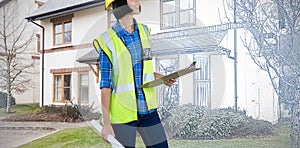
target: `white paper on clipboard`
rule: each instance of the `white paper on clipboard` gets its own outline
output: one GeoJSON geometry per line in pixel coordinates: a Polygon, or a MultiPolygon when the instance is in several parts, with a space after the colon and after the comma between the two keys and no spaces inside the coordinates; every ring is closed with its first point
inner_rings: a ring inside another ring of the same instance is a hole
{"type": "Polygon", "coordinates": [[[164,84],[164,82],[169,80],[171,79],[175,79],[182,76],[193,72],[201,69],[202,68],[197,68],[195,67],[196,63],[197,62],[193,62],[190,66],[184,69],[182,69],[178,71],[174,72],[170,74],[154,80],[152,81],[139,86],[139,88],[143,88],[154,87],[159,85],[164,84]]]}

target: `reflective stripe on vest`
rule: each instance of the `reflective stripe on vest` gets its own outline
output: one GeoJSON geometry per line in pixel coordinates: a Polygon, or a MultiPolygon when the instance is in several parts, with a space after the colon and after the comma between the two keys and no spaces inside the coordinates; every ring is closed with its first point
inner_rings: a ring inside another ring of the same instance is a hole
{"type": "MultiPolygon", "coordinates": [[[[137,120],[137,104],[135,88],[134,77],[132,66],[131,56],[129,51],[120,38],[119,38],[114,30],[110,28],[109,30],[94,40],[94,47],[98,50],[102,49],[108,57],[113,67],[113,90],[112,90],[110,110],[111,123],[125,123],[137,120]]],[[[150,45],[148,39],[150,35],[150,30],[146,25],[138,24],[139,33],[141,42],[143,59],[143,72],[142,79],[144,84],[150,81],[154,80],[154,75],[153,64],[151,54],[151,50],[150,45]]],[[[148,110],[157,108],[156,91],[156,87],[150,88],[143,88],[148,110]]]]}

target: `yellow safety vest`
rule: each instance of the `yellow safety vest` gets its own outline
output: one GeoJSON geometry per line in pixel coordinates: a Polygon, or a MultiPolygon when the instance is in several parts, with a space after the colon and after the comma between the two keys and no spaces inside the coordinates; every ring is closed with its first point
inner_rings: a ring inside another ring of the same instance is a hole
{"type": "MultiPolygon", "coordinates": [[[[111,28],[106,32],[95,39],[93,43],[96,50],[103,50],[108,57],[112,65],[113,69],[113,88],[111,96],[110,109],[110,117],[111,123],[127,123],[132,121],[137,120],[137,101],[135,87],[134,74],[133,72],[131,55],[129,51],[122,41],[118,36],[114,30],[111,28]]],[[[151,54],[151,50],[149,42],[150,30],[146,25],[138,24],[139,33],[142,47],[143,70],[142,79],[142,84],[144,84],[155,79],[154,76],[153,64],[151,54]]],[[[156,90],[155,86],[150,88],[142,88],[145,98],[148,110],[155,109],[157,108],[156,90]]]]}

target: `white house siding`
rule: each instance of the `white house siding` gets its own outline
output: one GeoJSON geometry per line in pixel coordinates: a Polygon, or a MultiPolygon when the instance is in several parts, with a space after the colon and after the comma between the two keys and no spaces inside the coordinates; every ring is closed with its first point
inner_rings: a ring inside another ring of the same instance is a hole
{"type": "MultiPolygon", "coordinates": [[[[93,39],[99,35],[107,29],[107,20],[105,11],[103,6],[101,7],[97,7],[80,11],[78,12],[72,13],[75,15],[72,19],[72,44],[70,45],[77,45],[89,43],[92,43],[93,39]]],[[[50,21],[50,19],[45,19],[41,21],[41,25],[45,27],[46,28],[45,35],[45,48],[46,50],[53,49],[61,47],[68,46],[69,45],[57,46],[53,46],[53,25],[50,21]]]]}
{"type": "MultiPolygon", "coordinates": [[[[34,68],[31,68],[31,72],[32,71],[36,73],[30,75],[31,82],[28,87],[27,91],[21,94],[13,94],[16,100],[16,104],[20,104],[37,103],[39,102],[39,70],[38,72],[39,66],[39,60],[37,60],[31,59],[36,62],[35,63],[34,68]]],[[[11,9],[8,11],[13,11],[14,14],[17,14],[17,17],[13,18],[15,19],[14,21],[18,22],[22,21],[26,22],[25,17],[34,11],[37,7],[33,0],[14,0],[16,1],[11,1],[7,4],[6,8],[11,9]]],[[[29,52],[30,55],[38,55],[37,52],[36,45],[37,47],[35,36],[34,34],[34,38],[32,42],[29,46],[26,52],[26,54],[19,56],[26,56],[26,58],[31,58],[27,56],[29,52]]],[[[25,32],[21,35],[27,40],[32,33],[36,32],[37,27],[28,22],[26,28],[25,32]]]]}
{"type": "Polygon", "coordinates": [[[80,13],[75,13],[74,18],[74,38],[73,42],[77,44],[81,44],[92,43],[93,39],[100,35],[103,32],[107,29],[107,17],[103,6],[101,7],[97,7],[81,11],[80,13]]]}
{"type": "Polygon", "coordinates": [[[223,17],[221,16],[225,15],[222,13],[223,7],[223,0],[196,0],[197,5],[196,3],[197,21],[198,21],[197,24],[199,26],[207,26],[216,25],[221,23],[220,20],[219,16],[223,17]]]}
{"type": "MultiPolygon", "coordinates": [[[[267,74],[258,68],[248,54],[246,49],[243,46],[240,40],[240,36],[244,36],[243,30],[238,28],[238,72],[238,84],[237,88],[238,92],[238,108],[241,110],[246,110],[247,114],[256,118],[262,119],[273,122],[276,122],[278,118],[277,114],[278,106],[277,97],[274,92],[267,74]]],[[[233,60],[228,58],[225,54],[217,53],[203,53],[205,54],[209,54],[210,64],[210,72],[211,86],[210,97],[211,99],[209,104],[211,108],[225,108],[234,106],[234,77],[233,60]]],[[[201,27],[221,24],[219,16],[224,20],[225,16],[223,10],[223,2],[220,0],[207,1],[203,0],[197,0],[196,3],[196,26],[192,27],[201,27]]],[[[142,2],[142,13],[135,17],[138,21],[149,25],[152,29],[152,34],[169,31],[167,30],[160,30],[160,18],[160,6],[159,0],[146,0],[142,2]]],[[[179,91],[179,104],[193,103],[193,99],[194,95],[193,90],[193,74],[188,75],[180,78],[178,80],[180,84],[179,91]]],[[[227,34],[221,43],[221,46],[225,47],[231,50],[231,54],[233,57],[233,30],[229,30],[227,34]]],[[[187,67],[193,60],[193,55],[179,55],[179,69],[187,67]]],[[[231,14],[228,14],[231,18],[231,14]]]]}
{"type": "MultiPolygon", "coordinates": [[[[54,69],[60,69],[82,67],[88,67],[88,64],[82,64],[77,62],[77,60],[91,50],[93,46],[87,48],[83,48],[74,50],[60,51],[47,53],[47,50],[57,50],[61,47],[70,46],[75,46],[82,45],[91,44],[94,38],[95,38],[107,29],[106,13],[104,13],[104,7],[96,7],[94,8],[88,9],[81,11],[75,12],[72,21],[72,44],[68,45],[58,46],[53,46],[53,25],[50,21],[50,19],[45,19],[41,21],[41,25],[46,28],[45,33],[45,47],[46,51],[45,56],[45,66],[44,73],[45,71],[44,84],[44,105],[54,104],[59,105],[64,103],[53,102],[53,75],[50,71],[54,69]]],[[[95,107],[100,107],[99,95],[100,97],[99,83],[96,83],[96,79],[94,74],[90,69],[89,73],[89,104],[95,103],[95,107]]],[[[78,72],[72,72],[71,77],[71,98],[76,104],[78,101],[78,72]]]]}
{"type": "Polygon", "coordinates": [[[159,1],[155,0],[142,0],[141,3],[141,12],[139,15],[135,15],[134,18],[139,22],[148,25],[151,29],[151,34],[155,34],[159,32],[160,30],[160,8],[159,1]]]}
{"type": "MultiPolygon", "coordinates": [[[[189,103],[193,103],[193,96],[194,98],[193,91],[194,86],[193,83],[193,74],[189,74],[179,78],[178,80],[180,85],[179,88],[179,104],[181,105],[189,103]]],[[[189,66],[193,61],[193,55],[191,54],[187,54],[189,55],[179,55],[179,67],[181,68],[185,68],[189,66]]]]}
{"type": "MultiPolygon", "coordinates": [[[[272,87],[270,79],[265,71],[263,71],[254,63],[249,54],[247,50],[242,44],[241,37],[244,37],[244,29],[238,29],[238,45],[237,49],[238,55],[237,74],[238,82],[237,86],[238,96],[238,108],[241,110],[246,110],[247,114],[255,118],[262,119],[272,122],[277,122],[278,117],[278,98],[275,92],[272,87]]],[[[233,84],[234,81],[233,76],[233,60],[229,59],[226,55],[222,55],[226,60],[225,64],[226,82],[230,88],[226,88],[226,92],[231,95],[226,95],[223,100],[222,107],[233,106],[234,97],[233,90],[234,85],[233,84]]],[[[225,47],[232,50],[233,55],[233,30],[230,30],[227,36],[223,40],[221,44],[225,47]]]]}
{"type": "MultiPolygon", "coordinates": [[[[220,10],[222,12],[223,9],[222,4],[222,0],[209,0],[211,1],[203,0],[196,0],[196,26],[191,26],[194,27],[200,27],[213,25],[220,24],[219,13],[220,10]]],[[[146,24],[150,26],[152,30],[152,34],[160,33],[162,32],[166,32],[175,29],[161,30],[160,27],[160,0],[142,0],[141,2],[142,8],[142,12],[138,15],[134,17],[138,20],[138,21],[146,24]]],[[[189,27],[181,27],[180,29],[191,28],[189,27]]],[[[221,17],[223,17],[222,13],[221,12],[221,17]]]]}
{"type": "MultiPolygon", "coordinates": [[[[136,21],[143,23],[147,25],[151,28],[151,34],[155,34],[164,32],[173,31],[174,29],[161,30],[160,25],[160,9],[161,9],[159,0],[143,0],[145,1],[141,1],[142,9],[142,13],[134,17],[138,20],[136,21]]],[[[180,105],[189,103],[193,103],[193,74],[189,74],[178,79],[180,85],[179,86],[179,103],[180,105]]],[[[178,57],[179,62],[178,69],[186,68],[187,67],[193,62],[193,56],[192,54],[188,55],[177,55],[175,51],[175,57],[178,57]]],[[[200,1],[198,0],[196,2],[196,14],[200,8],[198,6],[200,1]]],[[[203,25],[197,17],[196,19],[196,23],[200,25],[198,26],[203,26],[203,25]]],[[[182,27],[184,28],[179,28],[181,29],[188,28],[190,27],[182,27]]],[[[161,57],[163,58],[167,56],[169,56],[168,55],[161,57]]],[[[162,98],[157,98],[160,99],[162,98]]]]}
{"type": "MultiPolygon", "coordinates": [[[[274,93],[267,75],[256,66],[247,53],[247,51],[239,41],[238,46],[238,108],[246,111],[248,115],[273,122],[277,121],[277,97],[274,93]]],[[[200,53],[208,56],[210,65],[210,99],[209,104],[211,108],[225,108],[234,106],[234,90],[233,67],[233,60],[220,52],[210,52],[208,53],[200,53]]],[[[107,17],[103,6],[74,13],[72,21],[72,45],[77,45],[91,43],[93,39],[99,35],[107,29],[107,17]]],[[[53,96],[53,76],[50,72],[51,69],[81,67],[85,67],[88,65],[76,63],[76,59],[88,52],[88,49],[77,50],[49,53],[45,54],[45,104],[51,104],[53,96]]],[[[196,23],[198,25],[192,27],[200,27],[220,24],[219,10],[222,18],[224,18],[223,8],[221,0],[206,1],[204,0],[196,0],[196,12],[197,16],[196,23]]],[[[170,31],[171,30],[160,30],[160,0],[142,0],[142,13],[134,17],[140,22],[149,25],[152,29],[151,34],[170,31]]],[[[178,79],[179,83],[179,104],[181,105],[189,103],[193,103],[194,98],[193,87],[193,73],[178,79]]],[[[99,83],[95,83],[95,77],[90,70],[89,85],[90,104],[94,100],[97,105],[100,105],[99,100],[100,94],[99,83]]],[[[52,25],[48,19],[42,21],[42,25],[46,28],[45,49],[51,50],[53,48],[52,41],[52,25]]],[[[178,69],[184,68],[190,65],[194,59],[191,53],[186,55],[176,55],[179,60],[178,69]]],[[[233,51],[233,30],[230,30],[221,43],[221,46],[225,47],[233,51]]],[[[77,73],[72,73],[72,97],[77,98],[78,94],[76,90],[78,83],[77,73]]],[[[239,30],[238,35],[243,37],[243,31],[239,30]]]]}
{"type": "Polygon", "coordinates": [[[234,99],[227,101],[226,98],[233,98],[233,66],[233,62],[226,59],[228,57],[217,55],[211,55],[210,58],[211,66],[210,64],[211,72],[210,70],[211,78],[211,108],[219,108],[231,106],[231,107],[234,106],[234,99]],[[232,66],[225,66],[231,64],[232,66]],[[230,76],[232,76],[232,79],[230,79],[230,76]]]}
{"type": "MultiPolygon", "coordinates": [[[[228,63],[232,60],[227,60],[224,55],[210,55],[211,71],[211,93],[211,108],[217,108],[229,105],[233,107],[233,101],[230,101],[231,103],[224,105],[223,101],[225,97],[228,98],[234,94],[230,91],[231,89],[233,93],[233,84],[226,81],[225,76],[226,76],[224,60],[228,63]]],[[[209,1],[201,0],[196,0],[196,25],[191,27],[202,27],[212,25],[220,24],[220,20],[218,16],[218,10],[221,3],[222,5],[222,1],[218,0],[209,1]]],[[[153,34],[170,31],[172,31],[175,29],[160,30],[160,0],[146,0],[142,2],[142,13],[135,17],[138,21],[146,24],[150,26],[152,30],[151,33],[153,34]]],[[[179,89],[179,103],[180,105],[189,103],[193,103],[194,96],[193,87],[193,74],[189,74],[178,79],[180,84],[179,89]]],[[[187,55],[179,55],[179,65],[178,69],[187,68],[193,61],[193,57],[192,53],[187,55]]],[[[208,55],[211,53],[201,53],[200,54],[208,55]]],[[[186,29],[190,27],[183,27],[179,29],[186,29]]],[[[233,70],[233,66],[229,67],[233,70]]],[[[226,71],[229,69],[227,67],[226,71]]],[[[234,73],[230,71],[229,73],[234,73]]]]}

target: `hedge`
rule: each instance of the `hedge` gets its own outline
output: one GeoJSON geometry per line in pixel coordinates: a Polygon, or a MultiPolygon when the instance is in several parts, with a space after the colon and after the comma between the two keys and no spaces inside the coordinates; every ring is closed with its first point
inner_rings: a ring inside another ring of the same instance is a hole
{"type": "MultiPolygon", "coordinates": [[[[3,92],[0,92],[0,107],[6,107],[7,105],[7,93],[3,92]]],[[[14,97],[11,97],[11,101],[10,104],[11,106],[16,104],[15,99],[14,97]]]]}
{"type": "Polygon", "coordinates": [[[161,116],[162,120],[166,133],[169,138],[180,139],[223,139],[239,137],[258,137],[273,134],[273,125],[266,121],[256,120],[251,117],[247,116],[245,112],[241,111],[237,111],[237,112],[230,108],[222,109],[217,109],[211,110],[204,107],[197,106],[189,104],[183,106],[168,108],[161,108],[158,110],[161,116]]]}

